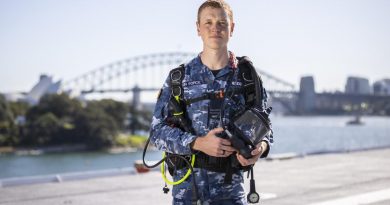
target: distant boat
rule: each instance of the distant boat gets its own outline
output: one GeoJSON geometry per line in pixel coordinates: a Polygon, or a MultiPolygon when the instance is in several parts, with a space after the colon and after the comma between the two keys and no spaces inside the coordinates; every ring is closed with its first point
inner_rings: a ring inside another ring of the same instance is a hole
{"type": "Polygon", "coordinates": [[[137,172],[140,173],[145,173],[150,171],[151,170],[144,165],[142,160],[137,160],[134,162],[134,166],[137,172]]]}
{"type": "MultiPolygon", "coordinates": [[[[137,160],[134,162],[134,166],[138,174],[139,173],[145,173],[150,171],[151,169],[146,167],[143,163],[143,161],[141,160],[137,160]]],[[[145,162],[149,165],[153,165],[157,163],[159,161],[147,161],[145,162]]],[[[158,167],[153,169],[159,170],[160,166],[157,166],[158,167]]]]}
{"type": "Polygon", "coordinates": [[[356,115],[355,117],[356,118],[347,122],[347,125],[362,125],[365,123],[361,121],[361,116],[360,115],[356,115]]]}

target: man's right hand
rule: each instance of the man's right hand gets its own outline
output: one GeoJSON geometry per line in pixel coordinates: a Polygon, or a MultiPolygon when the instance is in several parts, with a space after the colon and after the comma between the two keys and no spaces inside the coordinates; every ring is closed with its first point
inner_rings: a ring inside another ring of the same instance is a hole
{"type": "Polygon", "coordinates": [[[229,140],[221,138],[216,136],[216,134],[223,132],[223,128],[216,128],[214,129],[209,131],[206,135],[201,137],[197,137],[194,142],[192,148],[195,150],[201,151],[206,154],[211,156],[218,157],[227,157],[231,155],[232,153],[236,151],[231,145],[231,143],[229,140]]]}

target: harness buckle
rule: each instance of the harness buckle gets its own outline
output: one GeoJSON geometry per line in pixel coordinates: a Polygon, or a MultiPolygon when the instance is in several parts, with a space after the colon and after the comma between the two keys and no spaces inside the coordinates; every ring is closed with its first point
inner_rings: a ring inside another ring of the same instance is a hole
{"type": "Polygon", "coordinates": [[[215,94],[215,98],[220,99],[224,98],[225,94],[224,90],[219,90],[221,91],[217,91],[215,94]]]}

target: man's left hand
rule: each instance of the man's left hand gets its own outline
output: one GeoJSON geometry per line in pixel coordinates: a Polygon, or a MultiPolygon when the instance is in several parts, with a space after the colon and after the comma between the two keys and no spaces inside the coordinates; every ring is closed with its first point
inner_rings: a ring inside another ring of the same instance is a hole
{"type": "Polygon", "coordinates": [[[268,146],[267,148],[268,144],[264,141],[261,141],[251,153],[253,157],[248,159],[247,159],[238,153],[236,155],[238,160],[242,166],[246,166],[250,165],[255,164],[264,151],[267,150],[268,146]]]}

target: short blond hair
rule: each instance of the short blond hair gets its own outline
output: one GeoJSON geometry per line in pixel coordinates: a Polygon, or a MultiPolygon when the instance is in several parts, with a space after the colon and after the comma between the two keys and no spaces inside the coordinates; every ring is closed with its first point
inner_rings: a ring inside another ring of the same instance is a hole
{"type": "Polygon", "coordinates": [[[223,0],[207,0],[199,7],[197,16],[197,20],[199,23],[200,19],[200,14],[204,8],[205,9],[207,7],[217,8],[224,9],[229,18],[232,23],[233,21],[233,12],[229,4],[228,4],[223,0]]]}

